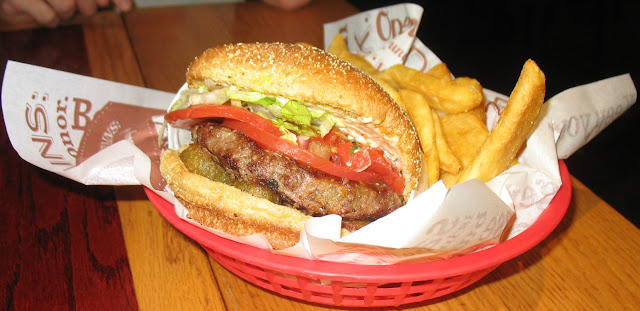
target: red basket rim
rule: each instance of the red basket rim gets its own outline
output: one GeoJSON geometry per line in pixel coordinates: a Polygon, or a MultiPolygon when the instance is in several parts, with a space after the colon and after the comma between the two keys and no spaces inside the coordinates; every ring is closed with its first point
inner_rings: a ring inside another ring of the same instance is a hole
{"type": "Polygon", "coordinates": [[[390,265],[362,265],[307,259],[272,253],[271,251],[244,244],[224,238],[193,225],[178,217],[175,213],[172,205],[149,189],[145,188],[146,193],[152,203],[165,219],[180,231],[196,241],[204,247],[252,265],[288,274],[330,280],[366,282],[403,282],[443,278],[495,267],[506,261],[518,256],[537,245],[557,227],[568,209],[572,193],[570,175],[564,161],[559,161],[559,166],[562,184],[558,192],[538,220],[526,230],[509,240],[487,249],[459,257],[422,263],[413,263],[390,265]]]}

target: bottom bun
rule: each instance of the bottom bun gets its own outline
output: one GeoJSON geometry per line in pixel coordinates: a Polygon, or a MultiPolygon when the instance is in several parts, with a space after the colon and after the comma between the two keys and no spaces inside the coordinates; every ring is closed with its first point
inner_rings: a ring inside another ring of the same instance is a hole
{"type": "Polygon", "coordinates": [[[263,234],[275,249],[283,249],[293,246],[298,242],[306,220],[311,217],[295,209],[273,203],[267,200],[253,196],[234,187],[214,181],[189,171],[178,156],[183,149],[177,151],[169,149],[162,153],[160,167],[161,173],[176,197],[189,211],[189,217],[201,224],[237,236],[247,236],[253,234],[263,234]]]}

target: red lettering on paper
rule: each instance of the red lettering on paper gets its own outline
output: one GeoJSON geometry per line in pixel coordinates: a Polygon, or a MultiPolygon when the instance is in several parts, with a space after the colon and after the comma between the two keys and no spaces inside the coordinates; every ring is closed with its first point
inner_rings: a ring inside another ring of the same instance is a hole
{"type": "Polygon", "coordinates": [[[37,104],[34,109],[30,104],[26,104],[25,114],[25,118],[27,125],[33,132],[37,132],[41,130],[41,128],[44,133],[48,133],[49,130],[48,121],[46,114],[46,110],[44,106],[40,104],[37,104]]]}
{"type": "Polygon", "coordinates": [[[392,42],[391,42],[388,47],[388,48],[390,51],[401,59],[403,59],[407,56],[406,55],[401,47],[398,46],[392,42]]]}
{"type": "Polygon", "coordinates": [[[358,40],[358,37],[354,35],[354,40],[355,38],[356,43],[358,46],[358,50],[363,51],[363,46],[367,39],[369,35],[369,32],[366,32],[362,39],[363,40],[358,40]]]}
{"type": "Polygon", "coordinates": [[[384,41],[386,41],[394,38],[398,35],[408,30],[411,37],[415,37],[418,23],[416,19],[409,18],[408,16],[403,19],[393,18],[389,18],[388,12],[384,11],[380,11],[377,17],[376,22],[376,26],[378,33],[379,37],[384,41]]]}
{"type": "Polygon", "coordinates": [[[74,122],[71,129],[78,130],[84,130],[87,125],[91,120],[87,113],[91,111],[92,104],[89,100],[77,98],[72,98],[75,103],[74,118],[74,122]]]}
{"type": "Polygon", "coordinates": [[[47,159],[62,159],[64,158],[60,155],[54,154],[49,154],[49,150],[51,147],[53,143],[53,139],[51,137],[47,136],[36,135],[32,135],[31,139],[32,139],[33,142],[42,144],[39,149],[40,155],[41,153],[42,158],[47,159]]]}
{"type": "Polygon", "coordinates": [[[418,49],[414,48],[413,46],[408,54],[412,57],[419,57],[420,60],[422,64],[423,65],[416,69],[423,72],[427,70],[429,63],[427,57],[428,56],[418,49]]]}

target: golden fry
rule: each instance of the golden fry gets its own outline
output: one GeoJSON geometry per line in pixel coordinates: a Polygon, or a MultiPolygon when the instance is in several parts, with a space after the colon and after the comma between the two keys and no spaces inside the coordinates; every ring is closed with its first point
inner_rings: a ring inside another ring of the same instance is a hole
{"type": "Polygon", "coordinates": [[[469,110],[468,112],[472,113],[478,117],[483,123],[486,123],[486,112],[484,103],[479,105],[469,110]]]}
{"type": "Polygon", "coordinates": [[[311,43],[300,41],[302,42],[296,42],[297,45],[312,47],[314,47],[314,45],[310,44],[311,43]]]}
{"type": "Polygon", "coordinates": [[[406,109],[404,105],[403,100],[398,91],[398,90],[391,85],[386,81],[382,79],[377,76],[372,76],[373,79],[381,86],[404,111],[406,111],[406,109]]]}
{"type": "Polygon", "coordinates": [[[489,130],[483,122],[476,117],[473,113],[466,112],[457,114],[448,114],[441,117],[442,127],[444,135],[453,154],[459,160],[462,167],[463,168],[470,164],[473,160],[478,151],[489,134],[489,130]]]}
{"type": "Polygon", "coordinates": [[[461,171],[455,174],[444,171],[440,173],[440,175],[441,179],[447,188],[449,188],[456,184],[456,180],[457,181],[461,171]]]}
{"type": "Polygon", "coordinates": [[[447,187],[454,185],[463,169],[471,163],[489,134],[489,131],[484,122],[478,119],[477,116],[470,112],[455,114],[448,114],[441,117],[442,127],[445,138],[453,154],[459,161],[461,168],[457,173],[447,172],[442,172],[441,177],[447,187]]]}
{"type": "Polygon", "coordinates": [[[387,83],[390,86],[397,90],[399,90],[401,87],[397,84],[395,80],[394,80],[383,71],[377,71],[371,75],[377,81],[383,81],[387,83]]]}
{"type": "Polygon", "coordinates": [[[482,87],[478,81],[474,79],[463,77],[450,81],[445,81],[420,71],[398,64],[385,69],[384,72],[396,81],[401,87],[413,90],[422,94],[428,98],[434,98],[431,102],[432,108],[447,113],[457,113],[467,111],[482,103],[483,97],[482,87]]]}
{"type": "Polygon", "coordinates": [[[333,39],[328,48],[328,53],[338,56],[344,52],[347,51],[348,53],[348,48],[345,40],[341,33],[338,33],[333,39]]]}
{"type": "Polygon", "coordinates": [[[462,182],[476,178],[487,182],[505,170],[513,161],[525,143],[535,124],[544,100],[545,92],[545,75],[533,60],[528,60],[524,65],[518,80],[504,110],[495,126],[483,144],[479,152],[470,165],[464,168],[457,182],[462,182]]]}
{"type": "Polygon", "coordinates": [[[426,72],[427,74],[444,81],[449,81],[453,80],[453,77],[450,71],[445,63],[439,63],[430,69],[426,72]]]}
{"type": "Polygon", "coordinates": [[[329,45],[328,52],[337,56],[341,59],[349,63],[353,66],[363,71],[373,78],[399,105],[402,109],[402,100],[398,92],[398,87],[393,79],[377,69],[366,60],[363,56],[349,52],[345,39],[339,32],[329,45]]]}
{"type": "Polygon", "coordinates": [[[417,92],[405,89],[401,89],[399,92],[406,108],[406,112],[416,128],[423,153],[424,165],[427,171],[428,185],[431,186],[439,180],[440,162],[436,142],[436,138],[435,127],[431,108],[426,98],[417,92]]]}
{"type": "Polygon", "coordinates": [[[455,156],[452,151],[447,142],[443,132],[442,125],[439,114],[433,110],[432,112],[434,123],[436,142],[437,150],[438,150],[440,165],[440,170],[455,174],[459,172],[461,166],[459,160],[455,156]]]}
{"type": "Polygon", "coordinates": [[[378,71],[372,64],[368,62],[364,56],[350,52],[347,46],[346,41],[342,35],[338,33],[329,45],[328,52],[349,63],[353,66],[357,68],[370,75],[374,75],[378,71]]]}
{"type": "Polygon", "coordinates": [[[377,71],[375,67],[368,62],[364,56],[346,51],[337,56],[341,59],[349,63],[355,67],[370,75],[374,75],[377,71]]]}

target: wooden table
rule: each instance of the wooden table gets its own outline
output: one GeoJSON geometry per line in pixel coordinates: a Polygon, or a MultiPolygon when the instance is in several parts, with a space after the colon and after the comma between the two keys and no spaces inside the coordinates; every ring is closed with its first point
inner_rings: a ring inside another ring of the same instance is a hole
{"type": "MultiPolygon", "coordinates": [[[[323,310],[328,308],[278,296],[254,286],[233,275],[209,257],[199,246],[167,223],[146,198],[141,187],[84,186],[36,168],[20,159],[10,145],[3,125],[0,137],[0,189],[4,189],[0,201],[1,288],[0,301],[3,310],[79,309],[110,310],[323,310]]],[[[267,41],[306,42],[322,47],[322,24],[356,13],[356,9],[341,0],[314,1],[312,5],[296,12],[278,11],[259,2],[134,10],[126,14],[105,11],[89,19],[55,29],[28,29],[0,32],[0,60],[10,59],[174,93],[183,82],[185,69],[191,59],[209,46],[231,42],[267,41]]],[[[480,281],[461,291],[421,304],[405,306],[409,310],[547,310],[551,309],[600,310],[634,309],[640,306],[640,270],[636,262],[640,255],[640,231],[579,181],[572,177],[573,198],[567,214],[554,232],[535,248],[499,267],[480,281]]]]}

